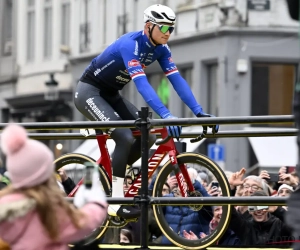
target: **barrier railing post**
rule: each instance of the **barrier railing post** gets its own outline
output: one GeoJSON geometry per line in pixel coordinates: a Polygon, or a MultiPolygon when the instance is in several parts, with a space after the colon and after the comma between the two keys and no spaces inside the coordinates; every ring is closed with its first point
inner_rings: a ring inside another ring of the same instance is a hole
{"type": "Polygon", "coordinates": [[[148,208],[150,201],[148,194],[148,167],[149,149],[148,145],[149,141],[149,134],[150,126],[149,115],[149,111],[148,107],[142,107],[139,113],[139,119],[137,120],[137,124],[141,131],[141,188],[140,193],[141,215],[140,220],[142,223],[143,228],[141,228],[140,236],[140,240],[141,248],[137,249],[148,249],[148,233],[149,235],[148,228],[148,208]]]}

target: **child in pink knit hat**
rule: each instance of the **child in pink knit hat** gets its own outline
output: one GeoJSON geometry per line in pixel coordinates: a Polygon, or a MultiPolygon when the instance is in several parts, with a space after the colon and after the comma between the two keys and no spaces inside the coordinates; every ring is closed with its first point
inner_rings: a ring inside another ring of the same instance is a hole
{"type": "Polygon", "coordinates": [[[76,194],[74,201],[79,209],[76,208],[65,200],[57,184],[54,173],[53,156],[52,152],[43,144],[35,140],[28,139],[27,134],[24,128],[14,124],[10,124],[3,131],[0,138],[1,142],[1,148],[6,157],[6,166],[10,176],[11,184],[0,191],[0,233],[1,239],[8,243],[12,250],[16,249],[29,250],[65,250],[69,249],[67,244],[81,240],[93,230],[101,225],[106,218],[107,204],[105,195],[102,190],[97,171],[93,174],[93,185],[91,189],[86,189],[82,185],[76,194]]]}

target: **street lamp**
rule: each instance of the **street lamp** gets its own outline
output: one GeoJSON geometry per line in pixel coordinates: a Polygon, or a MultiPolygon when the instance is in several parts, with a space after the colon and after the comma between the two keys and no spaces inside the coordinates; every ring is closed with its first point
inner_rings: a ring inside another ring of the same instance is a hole
{"type": "Polygon", "coordinates": [[[44,99],[48,101],[53,101],[58,100],[59,95],[58,88],[58,83],[54,78],[54,73],[50,73],[50,80],[45,82],[45,84],[47,87],[48,88],[44,95],[44,99]]]}

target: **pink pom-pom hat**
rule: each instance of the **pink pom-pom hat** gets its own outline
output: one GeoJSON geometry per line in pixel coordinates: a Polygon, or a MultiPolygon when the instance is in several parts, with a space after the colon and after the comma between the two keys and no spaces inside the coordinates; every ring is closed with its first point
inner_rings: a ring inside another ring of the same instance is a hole
{"type": "Polygon", "coordinates": [[[14,188],[24,188],[33,187],[42,183],[49,179],[54,172],[54,167],[53,162],[54,158],[52,153],[47,146],[40,142],[35,140],[28,139],[26,131],[23,127],[15,124],[9,124],[3,131],[0,138],[2,151],[6,156],[6,167],[10,177],[11,182],[14,188]]]}

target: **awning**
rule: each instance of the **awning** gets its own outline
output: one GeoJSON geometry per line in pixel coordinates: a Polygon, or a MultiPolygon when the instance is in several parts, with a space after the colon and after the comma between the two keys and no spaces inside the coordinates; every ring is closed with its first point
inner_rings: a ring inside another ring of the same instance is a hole
{"type": "Polygon", "coordinates": [[[47,113],[45,112],[50,112],[55,115],[70,116],[71,119],[72,111],[70,107],[67,102],[72,101],[72,92],[67,90],[62,90],[58,92],[58,99],[54,101],[49,101],[44,99],[44,93],[30,94],[24,95],[20,95],[5,99],[10,109],[10,114],[15,115],[35,114],[39,114],[42,112],[47,113]]]}
{"type": "MultiPolygon", "coordinates": [[[[279,136],[277,137],[249,137],[249,140],[258,161],[258,167],[263,168],[277,168],[284,166],[295,166],[298,160],[297,136],[279,136]]],[[[248,127],[243,130],[251,131],[264,130],[262,131],[283,130],[288,130],[288,128],[266,128],[248,127]]]]}
{"type": "MultiPolygon", "coordinates": [[[[89,156],[96,160],[100,158],[100,153],[98,145],[97,140],[93,139],[88,139],[80,145],[74,152],[84,154],[89,156]]],[[[193,152],[203,143],[205,139],[201,140],[200,142],[192,143],[191,144],[190,139],[186,138],[185,138],[180,141],[188,143],[187,144],[187,152],[193,152]]],[[[191,127],[187,127],[183,128],[183,132],[190,132],[202,134],[202,127],[200,126],[193,126],[191,127]]],[[[110,140],[107,140],[107,147],[110,154],[111,156],[113,152],[115,147],[115,143],[112,139],[108,139],[110,140]]],[[[134,163],[133,166],[141,166],[141,159],[140,159],[134,163]]],[[[162,165],[169,159],[166,156],[160,165],[162,165]]],[[[154,144],[151,148],[151,149],[155,149],[158,147],[154,144]]],[[[162,139],[157,139],[160,140],[162,139]]]]}

